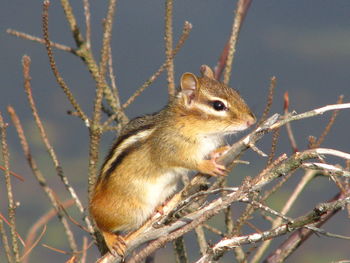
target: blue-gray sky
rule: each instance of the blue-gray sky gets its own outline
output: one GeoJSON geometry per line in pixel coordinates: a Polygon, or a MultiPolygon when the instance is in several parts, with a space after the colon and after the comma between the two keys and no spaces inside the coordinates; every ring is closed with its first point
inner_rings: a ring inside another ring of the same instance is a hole
{"type": "MultiPolygon", "coordinates": [[[[253,1],[243,26],[238,43],[232,74],[231,86],[237,88],[258,117],[266,104],[266,95],[270,77],[277,76],[277,87],[273,111],[281,112],[283,92],[289,91],[292,109],[301,112],[335,102],[340,94],[345,95],[345,101],[349,101],[350,65],[350,2],[345,0],[331,1],[308,0],[304,1],[271,1],[253,1]]],[[[33,91],[40,113],[68,177],[83,194],[85,187],[87,156],[87,131],[75,117],[68,116],[64,113],[71,108],[50,71],[44,46],[6,34],[6,29],[11,28],[41,37],[41,1],[2,0],[0,11],[0,68],[1,84],[0,111],[6,115],[6,105],[13,105],[22,119],[38,162],[53,184],[58,184],[51,165],[35,129],[22,86],[21,57],[25,54],[31,56],[32,62],[31,74],[33,91]]],[[[112,42],[114,66],[122,100],[126,100],[164,61],[164,1],[143,1],[130,0],[118,2],[112,42]]],[[[229,35],[236,1],[220,0],[215,1],[179,0],[174,2],[174,41],[179,37],[184,21],[190,21],[193,25],[192,33],[175,60],[176,81],[186,71],[197,73],[201,64],[214,66],[229,35]]],[[[23,204],[19,209],[20,232],[24,235],[37,216],[48,209],[48,203],[34,204],[29,196],[45,199],[25,164],[14,130],[9,127],[9,139],[13,168],[29,179],[23,184],[16,183],[18,200],[23,204]],[[22,218],[30,214],[30,222],[22,218]],[[28,193],[32,188],[34,193],[28,193]]],[[[79,59],[70,54],[55,50],[57,65],[62,75],[86,112],[90,114],[93,106],[94,82],[79,59]]],[[[166,82],[163,74],[127,111],[130,117],[159,110],[167,101],[166,82]]],[[[50,36],[53,41],[68,45],[74,44],[58,0],[52,1],[50,9],[50,36]]],[[[349,111],[343,111],[324,145],[350,152],[348,133],[350,120],[349,111]]],[[[306,148],[308,135],[318,136],[329,115],[293,124],[300,149],[306,148]]],[[[97,59],[101,42],[101,21],[106,11],[106,1],[91,1],[92,19],[92,45],[97,59]]],[[[317,179],[307,198],[317,203],[331,197],[337,191],[327,179],[317,179]]],[[[349,255],[345,249],[346,241],[337,242],[323,237],[316,245],[322,248],[334,243],[339,248],[328,257],[324,256],[324,262],[341,259],[349,255]]],[[[320,252],[312,239],[308,248],[293,257],[290,262],[300,261],[305,253],[305,262],[320,252]]],[[[71,1],[83,33],[84,27],[82,1],[71,1]]],[[[279,152],[291,152],[283,130],[279,152]]],[[[103,140],[102,152],[106,152],[113,134],[103,140]]],[[[53,253],[40,248],[32,256],[49,255],[53,253]]],[[[46,242],[54,246],[63,246],[60,242],[47,238],[46,242]]],[[[1,207],[6,206],[3,188],[0,197],[1,207]]],[[[263,150],[268,151],[269,139],[261,143],[263,150]]],[[[338,221],[346,221],[344,214],[338,221]]],[[[252,160],[260,159],[251,155],[252,160]]],[[[305,212],[310,206],[300,210],[305,212]]],[[[250,172],[257,171],[250,167],[250,172]]]]}

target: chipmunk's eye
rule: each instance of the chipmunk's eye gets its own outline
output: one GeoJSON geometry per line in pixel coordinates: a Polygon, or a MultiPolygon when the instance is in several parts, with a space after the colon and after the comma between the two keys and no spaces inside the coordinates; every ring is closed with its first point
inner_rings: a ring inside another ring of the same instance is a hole
{"type": "Polygon", "coordinates": [[[217,111],[222,111],[227,109],[225,105],[222,101],[216,100],[212,102],[212,104],[213,108],[217,111]]]}

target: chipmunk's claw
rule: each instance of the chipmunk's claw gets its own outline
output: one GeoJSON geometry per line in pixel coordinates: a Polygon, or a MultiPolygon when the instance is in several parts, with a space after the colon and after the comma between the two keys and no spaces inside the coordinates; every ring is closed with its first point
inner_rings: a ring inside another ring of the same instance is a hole
{"type": "Polygon", "coordinates": [[[104,236],[105,242],[111,254],[112,254],[116,257],[119,256],[123,258],[124,260],[125,256],[126,248],[127,248],[125,240],[122,236],[114,233],[106,232],[102,232],[103,236],[104,236]]]}

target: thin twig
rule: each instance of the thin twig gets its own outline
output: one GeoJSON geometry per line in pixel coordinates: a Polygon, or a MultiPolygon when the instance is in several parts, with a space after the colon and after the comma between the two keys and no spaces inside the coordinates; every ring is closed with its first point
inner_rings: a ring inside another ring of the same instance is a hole
{"type": "Polygon", "coordinates": [[[350,237],[348,236],[337,234],[332,233],[327,231],[323,229],[312,226],[307,226],[304,228],[307,228],[315,232],[316,233],[323,235],[327,237],[329,237],[341,239],[346,240],[350,240],[350,237]]]}
{"type": "MultiPolygon", "coordinates": [[[[289,140],[291,144],[291,146],[294,152],[297,152],[298,150],[297,144],[295,139],[294,134],[291,127],[291,123],[287,123],[286,126],[287,133],[289,140]]],[[[283,105],[284,111],[284,116],[287,117],[289,116],[289,105],[290,103],[289,96],[288,92],[285,92],[284,95],[284,107],[283,105]]]]}
{"type": "Polygon", "coordinates": [[[120,107],[121,109],[120,100],[119,91],[117,87],[115,73],[114,75],[113,64],[113,58],[112,53],[111,46],[109,47],[109,51],[108,68],[109,78],[111,82],[111,88],[115,98],[116,98],[116,103],[119,109],[120,107]]]}
{"type": "Polygon", "coordinates": [[[186,263],[188,262],[188,258],[186,250],[185,243],[183,237],[178,237],[180,238],[175,239],[173,243],[176,260],[176,263],[186,263]]]}
{"type": "Polygon", "coordinates": [[[54,149],[51,144],[45,130],[41,120],[37,109],[35,103],[32,93],[31,85],[30,66],[31,61],[29,56],[23,56],[22,60],[24,80],[24,87],[30,107],[41,137],[48,152],[55,167],[57,175],[58,175],[67,190],[73,198],[78,209],[83,216],[83,218],[91,234],[95,231],[94,230],[90,221],[84,210],[84,208],[79,198],[74,189],[70,184],[68,178],[64,175],[62,167],[58,159],[54,149]]]}
{"type": "Polygon", "coordinates": [[[227,57],[226,61],[226,65],[224,73],[224,81],[223,81],[227,86],[229,82],[231,75],[232,67],[234,56],[236,49],[236,45],[241,27],[250,5],[252,1],[253,0],[240,0],[237,2],[237,6],[234,18],[232,25],[231,34],[229,41],[229,45],[227,57]]]}
{"type": "Polygon", "coordinates": [[[21,255],[20,261],[24,261],[22,260],[27,257],[31,251],[35,248],[40,241],[44,235],[46,231],[46,226],[45,224],[41,233],[38,237],[36,241],[34,241],[32,245],[29,247],[27,248],[26,246],[26,249],[22,256],[21,255]]]}
{"type": "Polygon", "coordinates": [[[0,232],[2,240],[2,244],[4,248],[6,257],[8,262],[10,263],[14,262],[13,257],[9,243],[8,239],[4,226],[2,218],[0,218],[0,232]]]}
{"type": "Polygon", "coordinates": [[[101,52],[101,59],[99,67],[95,60],[91,50],[88,46],[88,42],[81,42],[81,44],[79,39],[84,40],[80,37],[81,35],[77,27],[78,33],[76,37],[72,29],[74,24],[76,23],[74,15],[72,11],[68,0],[61,0],[62,2],[66,2],[69,4],[65,4],[67,10],[71,10],[70,15],[70,19],[67,15],[67,20],[71,19],[73,21],[69,21],[70,25],[78,47],[77,55],[81,58],[88,68],[92,76],[96,82],[97,89],[103,89],[103,93],[104,97],[114,112],[121,112],[116,117],[124,123],[125,121],[125,117],[120,110],[120,106],[108,85],[105,79],[105,76],[108,58],[111,56],[110,51],[110,44],[111,40],[112,32],[113,19],[115,11],[116,0],[110,0],[109,2],[107,14],[104,25],[104,28],[101,52]]]}
{"type": "MultiPolygon", "coordinates": [[[[268,213],[276,216],[285,221],[289,223],[293,222],[293,220],[282,213],[275,210],[257,201],[251,199],[247,197],[242,199],[241,202],[248,203],[254,206],[256,210],[257,209],[260,209],[268,213]]],[[[255,226],[253,228],[251,224],[250,226],[256,231],[258,232],[262,232],[260,230],[258,231],[255,226]]]]}
{"type": "MultiPolygon", "coordinates": [[[[329,121],[322,133],[318,139],[311,147],[316,148],[320,146],[322,144],[334,123],[337,116],[339,112],[339,110],[334,110],[330,119],[329,120],[329,121]]],[[[338,99],[337,104],[341,104],[343,101],[344,96],[342,94],[338,99]]]]}
{"type": "MultiPolygon", "coordinates": [[[[101,125],[105,127],[102,128],[104,129],[117,118],[118,121],[119,119],[124,126],[129,120],[125,113],[124,112],[121,107],[120,100],[119,91],[117,87],[116,80],[113,68],[113,63],[111,47],[109,47],[109,48],[108,71],[111,84],[111,90],[115,98],[116,110],[115,115],[116,113],[116,116],[112,118],[112,116],[106,121],[101,125]]],[[[119,124],[119,132],[121,127],[119,124]]]]}
{"type": "MultiPolygon", "coordinates": [[[[314,208],[313,210],[305,215],[293,220],[293,222],[288,224],[283,224],[269,231],[265,231],[261,233],[256,233],[244,236],[235,237],[228,239],[224,239],[215,244],[209,252],[199,260],[195,262],[198,263],[210,262],[210,259],[216,254],[228,249],[245,244],[250,244],[262,241],[271,239],[275,237],[280,236],[298,229],[306,225],[316,223],[322,221],[322,216],[325,216],[329,213],[333,213],[337,211],[346,205],[350,201],[348,196],[348,198],[337,200],[333,202],[327,203],[323,203],[314,208]]],[[[282,261],[268,261],[271,262],[284,262],[282,261]]]]}
{"type": "Polygon", "coordinates": [[[221,53],[217,63],[214,69],[214,78],[219,81],[221,77],[226,64],[227,60],[229,45],[230,44],[229,41],[227,41],[224,48],[223,49],[221,53]]]}
{"type": "Polygon", "coordinates": [[[266,200],[273,194],[278,190],[289,180],[292,175],[292,173],[289,174],[285,176],[275,185],[269,190],[265,192],[263,196],[261,197],[261,201],[265,201],[266,200]]]}
{"type": "Polygon", "coordinates": [[[167,72],[168,92],[170,96],[173,96],[175,93],[174,70],[174,62],[171,58],[173,51],[173,30],[172,26],[173,14],[173,0],[166,0],[165,5],[165,12],[166,10],[165,17],[165,46],[167,62],[167,72]]]}
{"type": "Polygon", "coordinates": [[[168,64],[169,59],[173,60],[180,48],[181,48],[188,37],[190,32],[192,28],[192,24],[187,21],[186,21],[183,29],[182,34],[176,46],[173,51],[172,56],[166,60],[154,74],[136,91],[122,106],[123,110],[124,109],[130,105],[141,93],[155,81],[164,70],[168,64]]]}
{"type": "Polygon", "coordinates": [[[54,195],[54,191],[48,186],[45,178],[39,169],[35,161],[32,156],[28,143],[23,130],[22,125],[14,109],[9,106],[8,111],[11,117],[13,123],[17,131],[22,147],[25,156],[31,169],[39,184],[41,186],[48,197],[52,205],[57,211],[58,218],[62,224],[65,230],[65,233],[67,237],[69,245],[73,252],[77,251],[77,247],[75,239],[72,231],[71,230],[66,218],[64,217],[64,213],[62,212],[54,195]]]}
{"type": "Polygon", "coordinates": [[[100,128],[101,113],[103,96],[105,88],[102,84],[102,74],[100,74],[100,78],[101,78],[97,84],[97,86],[94,105],[93,116],[89,130],[89,137],[90,141],[89,146],[89,164],[88,189],[89,199],[91,195],[97,178],[98,170],[97,166],[99,157],[99,145],[101,137],[102,132],[100,128]]]}
{"type": "MultiPolygon", "coordinates": [[[[64,80],[61,76],[56,66],[56,65],[51,45],[49,38],[48,22],[49,16],[48,12],[50,3],[49,1],[45,0],[43,4],[42,22],[44,39],[46,47],[51,69],[58,83],[63,90],[71,104],[73,106],[77,113],[80,118],[88,125],[89,123],[88,117],[87,117],[74,97],[64,80]]],[[[66,2],[64,1],[62,0],[62,2],[66,2]]]]}
{"type": "MultiPolygon", "coordinates": [[[[79,40],[81,35],[79,31],[78,27],[76,27],[77,33],[73,32],[73,36],[78,36],[75,37],[78,48],[76,51],[76,55],[80,57],[86,65],[88,69],[95,81],[98,87],[103,87],[104,97],[114,112],[117,112],[118,110],[117,104],[115,98],[112,93],[105,80],[104,75],[100,74],[100,69],[96,62],[92,53],[91,49],[87,47],[87,44],[85,44],[79,40]]],[[[71,30],[76,24],[75,19],[73,14],[68,0],[60,0],[65,3],[62,5],[64,9],[67,8],[69,16],[72,17],[72,21],[69,20],[68,15],[67,18],[68,21],[71,26],[71,30]]]]}
{"type": "MultiPolygon", "coordinates": [[[[226,229],[226,235],[228,236],[232,233],[234,228],[234,223],[231,208],[231,206],[228,206],[224,211],[224,217],[226,229]]],[[[220,187],[222,187],[222,188],[227,186],[227,178],[223,178],[223,179],[220,183],[220,187]]],[[[222,192],[223,197],[226,193],[227,192],[222,192]]]]}
{"type": "Polygon", "coordinates": [[[91,50],[91,24],[90,20],[91,16],[90,9],[90,5],[89,0],[83,0],[84,13],[85,21],[86,32],[85,36],[86,40],[86,47],[91,50]]]}
{"type": "Polygon", "coordinates": [[[270,111],[273,101],[274,96],[274,92],[276,88],[276,85],[277,79],[274,75],[270,80],[270,84],[268,93],[267,102],[262,115],[259,121],[258,122],[257,126],[258,126],[263,122],[265,121],[270,111]]]}
{"type": "MultiPolygon", "coordinates": [[[[105,20],[101,52],[101,58],[99,68],[99,72],[96,81],[97,86],[93,113],[92,124],[89,130],[90,132],[89,159],[89,163],[88,192],[90,197],[97,178],[97,166],[99,154],[99,146],[101,135],[100,123],[101,117],[101,112],[103,96],[105,93],[106,97],[113,95],[110,88],[105,85],[105,77],[107,66],[108,59],[112,55],[109,53],[110,49],[110,43],[112,35],[112,29],[114,14],[115,14],[116,0],[109,0],[107,15],[105,20]]],[[[117,113],[122,113],[120,108],[120,104],[116,105],[116,98],[112,99],[114,107],[117,113]]]]}
{"type": "Polygon", "coordinates": [[[1,144],[1,151],[3,159],[5,170],[4,177],[5,175],[5,180],[8,202],[8,214],[10,225],[10,230],[12,242],[12,251],[14,255],[15,262],[20,262],[20,258],[18,245],[16,225],[16,208],[17,206],[14,200],[13,192],[12,187],[10,171],[10,155],[7,143],[7,136],[6,129],[8,125],[4,121],[2,115],[0,111],[0,122],[1,144]]]}
{"type": "MultiPolygon", "coordinates": [[[[69,255],[73,255],[72,254],[71,252],[56,248],[53,247],[46,244],[42,244],[42,246],[51,250],[57,252],[61,254],[69,255]]],[[[75,255],[82,254],[83,252],[83,250],[82,250],[75,252],[73,256],[70,258],[74,258],[77,256],[75,255]]],[[[93,243],[94,242],[89,242],[91,243],[87,245],[87,249],[90,248],[93,243]]],[[[75,262],[75,260],[72,261],[73,262],[75,262]]],[[[71,261],[67,261],[70,262],[72,262],[71,261]]]]}
{"type": "Polygon", "coordinates": [[[55,248],[46,244],[42,244],[42,246],[53,251],[60,253],[60,254],[71,255],[72,253],[70,252],[55,248]]]}
{"type": "Polygon", "coordinates": [[[102,43],[102,47],[100,53],[101,58],[100,59],[100,63],[99,67],[100,71],[100,75],[105,76],[106,72],[108,59],[110,55],[109,53],[112,34],[113,19],[115,14],[117,0],[109,0],[107,15],[104,21],[104,29],[102,43]]]}
{"type": "Polygon", "coordinates": [[[79,47],[85,43],[84,39],[77,24],[76,19],[74,15],[72,7],[69,1],[70,0],[61,0],[61,5],[63,9],[66,16],[67,21],[69,25],[70,29],[72,33],[77,46],[79,47]]]}
{"type": "Polygon", "coordinates": [[[64,208],[62,204],[58,199],[57,201],[60,207],[66,216],[69,221],[87,233],[92,234],[86,227],[82,225],[70,215],[69,214],[65,208],[64,208]]]}
{"type": "MultiPolygon", "coordinates": [[[[313,171],[307,171],[294,190],[288,200],[285,204],[281,211],[281,215],[286,215],[299,196],[305,188],[308,183],[313,179],[316,173],[313,171]]],[[[260,262],[263,255],[271,243],[271,240],[267,240],[259,247],[251,261],[252,262],[260,262]]],[[[280,217],[275,219],[272,223],[271,229],[273,229],[279,225],[280,225],[282,221],[282,217],[280,217]]]]}
{"type": "Polygon", "coordinates": [[[204,223],[203,226],[203,227],[212,232],[222,237],[224,236],[224,233],[218,229],[209,225],[204,223]]]}
{"type": "MultiPolygon", "coordinates": [[[[5,222],[9,227],[11,224],[5,217],[4,215],[0,213],[0,219],[5,222]]],[[[23,246],[25,246],[25,244],[22,237],[21,236],[17,231],[16,234],[16,235],[23,246]]]]}
{"type": "MultiPolygon", "coordinates": [[[[248,204],[244,211],[241,214],[239,218],[235,221],[233,231],[229,234],[232,234],[229,236],[235,235],[239,235],[243,226],[250,218],[255,209],[252,205],[248,204]]],[[[258,193],[252,193],[251,199],[254,200],[258,197],[258,193]]],[[[239,254],[241,254],[240,251],[239,254]]],[[[240,256],[242,255],[237,255],[240,256]]]]}
{"type": "MultiPolygon", "coordinates": [[[[320,163],[312,162],[314,163],[305,163],[303,164],[303,168],[315,170],[323,174],[325,174],[325,172],[328,176],[327,172],[329,172],[331,176],[337,175],[346,177],[350,177],[350,171],[348,171],[330,164],[320,163]]],[[[340,187],[344,190],[344,187],[340,187]]]]}
{"type": "MultiPolygon", "coordinates": [[[[20,175],[14,172],[10,171],[10,175],[11,175],[23,182],[24,182],[25,178],[20,175]]],[[[4,170],[6,170],[4,166],[0,165],[0,170],[6,171],[4,170]]]]}
{"type": "Polygon", "coordinates": [[[330,111],[341,109],[346,109],[350,108],[350,103],[345,103],[341,104],[337,104],[329,105],[319,108],[300,114],[294,115],[284,119],[285,120],[281,120],[270,127],[270,129],[274,129],[282,126],[289,122],[302,119],[324,114],[325,112],[330,111]]]}
{"type": "MultiPolygon", "coordinates": [[[[11,29],[7,29],[6,32],[9,34],[25,39],[43,44],[45,44],[45,40],[42,38],[36,37],[29,34],[28,34],[11,29]]],[[[50,45],[55,48],[72,53],[72,54],[76,54],[75,50],[72,48],[68,46],[50,41],[50,45]]]]}
{"type": "MultiPolygon", "coordinates": [[[[314,232],[314,231],[309,228],[301,228],[293,233],[274,251],[263,261],[269,263],[284,262],[286,258],[305,242],[314,232]]],[[[342,209],[338,208],[326,211],[316,223],[310,226],[320,227],[325,223],[339,211],[342,209]]],[[[327,202],[336,202],[342,199],[348,195],[349,194],[338,194],[329,201],[327,202]]]]}
{"type": "Polygon", "coordinates": [[[87,253],[88,247],[89,249],[88,244],[88,239],[85,235],[83,238],[82,253],[81,259],[81,263],[86,263],[87,253]]]}
{"type": "Polygon", "coordinates": [[[197,242],[199,246],[200,250],[200,254],[203,255],[204,255],[207,249],[208,245],[207,241],[206,240],[205,233],[202,226],[199,226],[195,228],[195,232],[197,237],[197,242]]]}
{"type": "MultiPolygon", "coordinates": [[[[27,233],[26,239],[25,242],[25,247],[24,254],[26,254],[26,256],[23,255],[22,258],[23,263],[25,263],[29,261],[29,255],[31,255],[27,253],[27,247],[33,247],[34,239],[35,241],[37,231],[43,226],[47,224],[51,219],[57,215],[57,210],[53,208],[39,218],[30,228],[27,233]]],[[[66,208],[71,206],[74,205],[74,201],[75,200],[71,199],[67,201],[66,201],[61,204],[62,207],[66,208]]]]}
{"type": "Polygon", "coordinates": [[[268,157],[267,165],[270,165],[272,162],[275,155],[276,150],[277,146],[277,144],[280,132],[280,129],[279,128],[273,131],[273,133],[271,147],[270,153],[268,157]]]}

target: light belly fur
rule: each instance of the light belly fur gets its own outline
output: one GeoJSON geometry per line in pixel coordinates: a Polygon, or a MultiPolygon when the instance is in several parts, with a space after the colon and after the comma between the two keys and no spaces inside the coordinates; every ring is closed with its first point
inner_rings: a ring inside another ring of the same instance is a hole
{"type": "Polygon", "coordinates": [[[169,197],[176,191],[177,183],[181,175],[185,174],[189,172],[189,170],[182,168],[176,168],[166,171],[156,180],[151,182],[147,181],[142,182],[145,191],[142,197],[142,203],[148,204],[142,210],[136,220],[135,224],[139,227],[155,210],[155,208],[165,202],[168,197],[169,197]]]}

